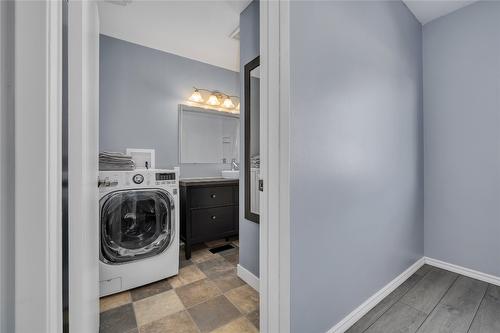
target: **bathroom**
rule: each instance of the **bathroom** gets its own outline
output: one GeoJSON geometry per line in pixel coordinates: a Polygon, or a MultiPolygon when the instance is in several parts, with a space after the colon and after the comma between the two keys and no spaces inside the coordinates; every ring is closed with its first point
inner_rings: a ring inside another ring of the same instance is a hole
{"type": "Polygon", "coordinates": [[[259,83],[258,2],[173,2],[105,1],[99,3],[99,86],[100,216],[100,332],[127,332],[138,328],[142,332],[189,332],[226,330],[256,332],[259,326],[258,270],[259,226],[259,83]],[[157,206],[170,201],[171,208],[163,209],[171,218],[149,220],[144,212],[154,210],[157,215],[165,213],[157,206]],[[178,236],[180,240],[159,241],[161,233],[151,233],[159,228],[178,236]],[[152,186],[162,188],[170,194],[164,197],[152,186]],[[245,122],[243,110],[251,110],[249,121],[245,122]],[[248,193],[244,191],[245,181],[249,181],[248,193]],[[245,143],[250,154],[245,156],[245,143]]]}

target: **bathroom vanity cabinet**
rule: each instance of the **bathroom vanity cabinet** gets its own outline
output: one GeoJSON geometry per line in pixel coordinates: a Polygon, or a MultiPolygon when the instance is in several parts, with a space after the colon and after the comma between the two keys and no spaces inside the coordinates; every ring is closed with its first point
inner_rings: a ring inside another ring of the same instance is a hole
{"type": "Polygon", "coordinates": [[[185,244],[185,253],[186,259],[190,259],[191,255],[191,247],[195,244],[238,235],[239,225],[239,184],[238,179],[213,178],[208,179],[188,179],[180,180],[180,203],[181,207],[180,216],[180,238],[185,244]]]}

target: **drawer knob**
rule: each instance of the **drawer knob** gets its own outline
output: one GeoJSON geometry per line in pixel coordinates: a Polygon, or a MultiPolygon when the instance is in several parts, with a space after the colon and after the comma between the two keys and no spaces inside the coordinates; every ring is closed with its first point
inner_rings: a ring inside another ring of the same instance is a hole
{"type": "Polygon", "coordinates": [[[211,194],[211,198],[216,198],[216,194],[211,194]]]}
{"type": "Polygon", "coordinates": [[[216,220],[216,216],[214,215],[212,216],[211,217],[212,220],[216,220]]]}

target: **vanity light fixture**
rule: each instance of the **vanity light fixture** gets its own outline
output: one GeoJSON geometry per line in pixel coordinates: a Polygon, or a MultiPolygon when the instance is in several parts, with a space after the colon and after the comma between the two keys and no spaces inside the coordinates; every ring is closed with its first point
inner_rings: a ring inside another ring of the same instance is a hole
{"type": "Polygon", "coordinates": [[[195,89],[193,93],[190,97],[189,100],[194,102],[201,103],[204,101],[202,96],[198,89],[195,89]]]}
{"type": "Polygon", "coordinates": [[[194,90],[192,94],[189,98],[189,101],[199,105],[220,111],[239,113],[239,105],[240,107],[239,97],[229,95],[219,91],[215,91],[193,87],[194,90]],[[209,93],[208,100],[203,98],[202,91],[209,93]],[[235,101],[237,102],[237,106],[235,106],[235,101]]]}
{"type": "Polygon", "coordinates": [[[235,106],[230,97],[225,97],[225,98],[222,105],[223,107],[229,109],[233,109],[235,106]]]}
{"type": "Polygon", "coordinates": [[[220,102],[217,96],[213,93],[209,96],[209,97],[207,101],[207,105],[208,104],[212,106],[216,106],[220,105],[220,102]]]}

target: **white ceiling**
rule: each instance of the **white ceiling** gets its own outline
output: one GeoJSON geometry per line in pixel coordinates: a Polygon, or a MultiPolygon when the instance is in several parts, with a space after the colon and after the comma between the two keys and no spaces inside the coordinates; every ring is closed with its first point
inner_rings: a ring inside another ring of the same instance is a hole
{"type": "Polygon", "coordinates": [[[437,18],[448,14],[459,9],[478,1],[479,0],[403,0],[403,1],[421,23],[425,24],[437,18]]]}
{"type": "Polygon", "coordinates": [[[239,15],[243,9],[247,7],[251,0],[212,0],[198,1],[118,0],[113,2],[99,1],[100,30],[103,34],[174,54],[235,71],[239,71],[239,41],[229,37],[239,25],[239,15]]]}
{"type": "MultiPolygon", "coordinates": [[[[243,9],[247,7],[251,0],[200,0],[196,1],[188,0],[183,1],[161,0],[100,0],[99,4],[100,26],[101,33],[138,44],[217,66],[239,72],[239,41],[230,37],[239,25],[239,15],[243,9]]],[[[422,24],[424,24],[468,5],[479,0],[402,0],[422,24]]]]}

